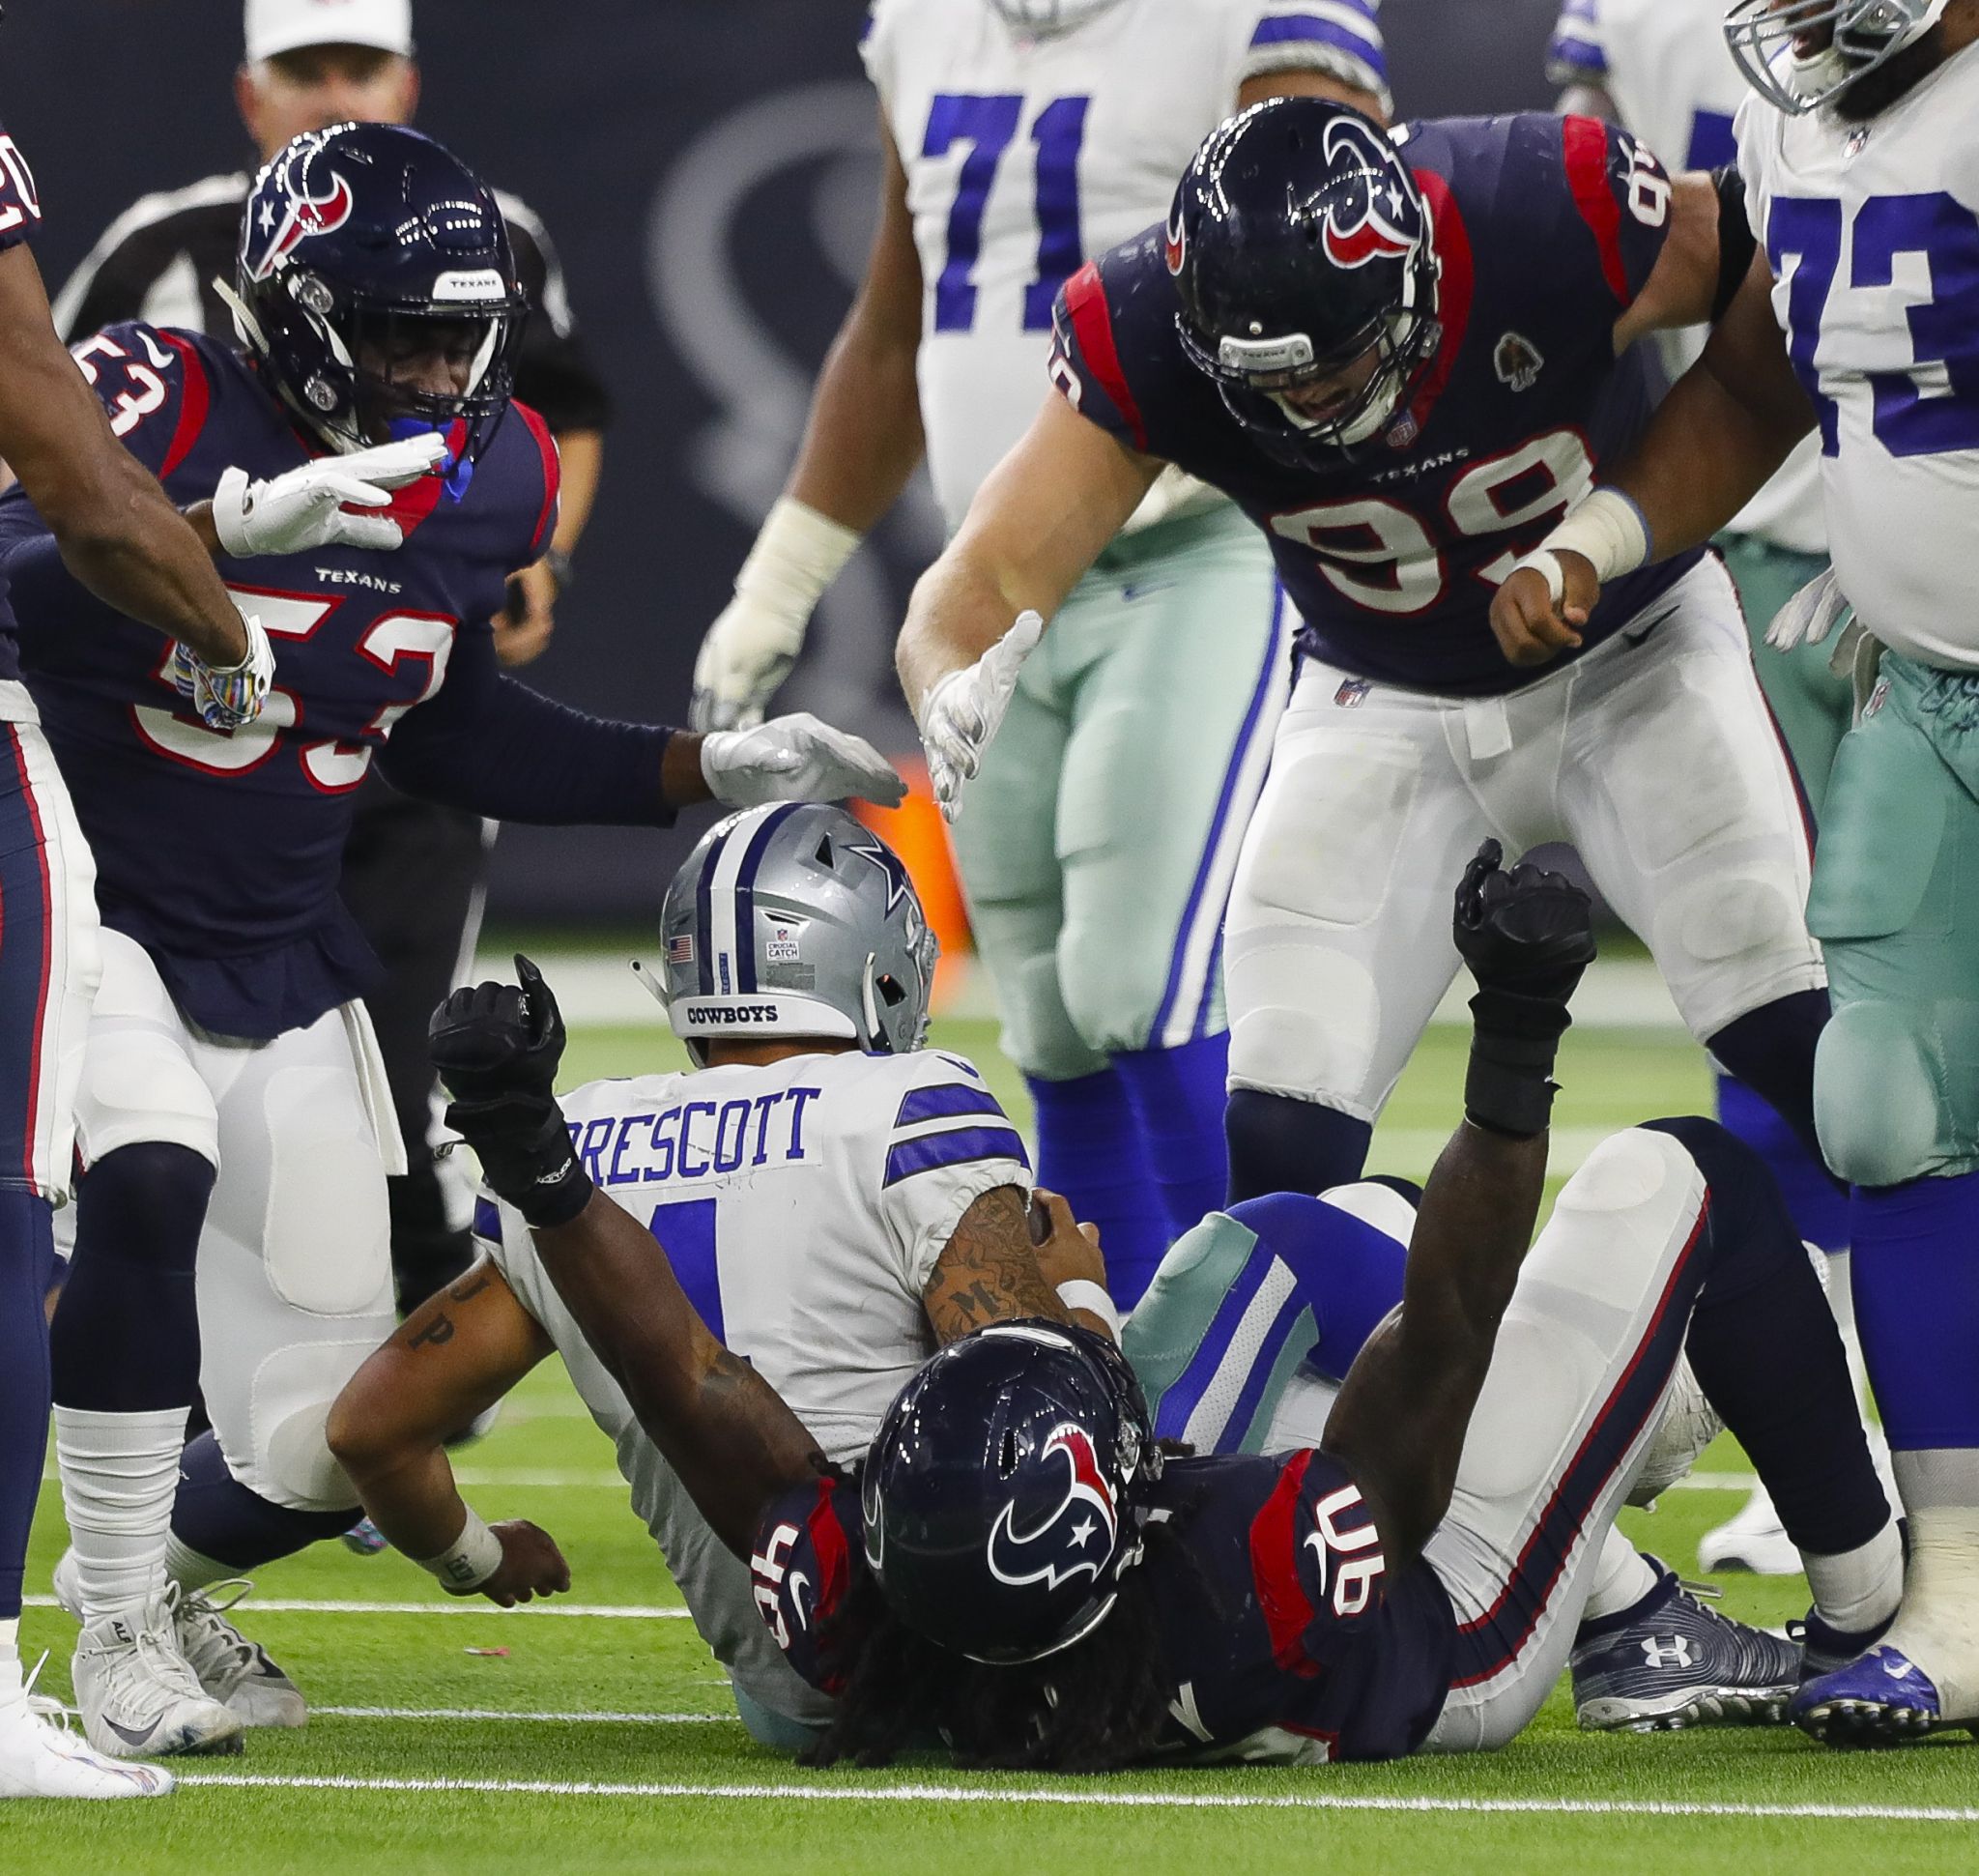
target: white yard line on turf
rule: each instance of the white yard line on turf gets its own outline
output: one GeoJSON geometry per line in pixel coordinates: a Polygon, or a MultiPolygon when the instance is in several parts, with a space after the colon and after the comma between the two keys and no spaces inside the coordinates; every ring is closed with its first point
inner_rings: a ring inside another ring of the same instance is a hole
{"type": "Polygon", "coordinates": [[[374,1719],[431,1721],[447,1720],[566,1723],[579,1722],[623,1724],[690,1724],[741,1723],[736,1714],[582,1711],[523,1712],[507,1710],[446,1708],[437,1709],[310,1705],[311,1716],[374,1719]]]}
{"type": "Polygon", "coordinates": [[[1557,1799],[1478,1799],[1335,1794],[1269,1794],[1127,1792],[1096,1790],[1087,1782],[1070,1780],[1062,1787],[1002,1789],[939,1785],[842,1785],[609,1782],[179,1773],[181,1788],[215,1787],[662,1799],[676,1798],[784,1802],[941,1803],[1000,1805],[1028,1804],[1190,1810],[1287,1810],[1792,1819],[1979,1824],[1979,1807],[1718,1803],[1557,1799]]]}
{"type": "MultiPolygon", "coordinates": [[[[504,1612],[478,1599],[473,1602],[383,1602],[341,1600],[303,1600],[255,1597],[251,1604],[252,1614],[294,1613],[358,1615],[504,1616],[508,1615],[615,1619],[689,1619],[685,1606],[595,1605],[556,1602],[531,1602],[504,1612]]],[[[53,1596],[38,1595],[23,1597],[24,1605],[47,1609],[58,1606],[53,1596]]]]}

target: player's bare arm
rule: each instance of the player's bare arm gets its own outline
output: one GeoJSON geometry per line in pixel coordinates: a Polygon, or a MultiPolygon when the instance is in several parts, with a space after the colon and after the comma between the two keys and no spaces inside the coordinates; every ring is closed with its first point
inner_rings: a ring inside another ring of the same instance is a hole
{"type": "MultiPolygon", "coordinates": [[[[1076,1319],[1061,1299],[1054,1282],[1047,1276],[1030,1208],[1017,1187],[1004,1186],[982,1195],[971,1203],[941,1255],[923,1293],[930,1325],[942,1344],[959,1340],[990,1322],[1040,1316],[1062,1321],[1076,1320],[1110,1334],[1104,1318],[1081,1313],[1076,1319]]],[[[1054,1222],[1047,1212],[1044,1222],[1048,1232],[1054,1222]]],[[[1067,1225],[1071,1214],[1059,1199],[1067,1225]]]]}
{"type": "MultiPolygon", "coordinates": [[[[331,1407],[326,1431],[330,1446],[375,1524],[400,1552],[430,1567],[454,1557],[478,1522],[458,1491],[445,1441],[508,1392],[553,1350],[550,1339],[519,1302],[498,1270],[485,1258],[425,1303],[359,1368],[331,1407]]],[[[481,1594],[503,1607],[570,1588],[569,1570],[550,1536],[526,1519],[488,1526],[499,1564],[478,1582],[435,1571],[450,1594],[481,1594]]]]}
{"type": "Polygon", "coordinates": [[[1440,1156],[1424,1193],[1410,1245],[1400,1310],[1371,1337],[1352,1366],[1328,1424],[1324,1447],[1347,1463],[1375,1515],[1391,1571],[1413,1561],[1448,1508],[1464,1440],[1537,1217],[1545,1175],[1553,1054],[1567,1023],[1566,1002],[1593,950],[1589,901],[1563,878],[1522,865],[1504,873],[1495,841],[1474,860],[1458,889],[1453,936],[1477,983],[1465,1119],[1440,1156]]]}
{"type": "Polygon", "coordinates": [[[237,665],[249,654],[248,631],[200,543],[155,480],[113,435],[101,407],[57,337],[38,269],[27,247],[0,252],[0,455],[5,457],[48,524],[68,566],[85,586],[118,610],[168,633],[215,669],[237,665]]]}
{"type": "Polygon", "coordinates": [[[1589,82],[1578,82],[1566,86],[1557,98],[1554,108],[1561,116],[1586,116],[1612,123],[1621,123],[1621,113],[1612,95],[1604,87],[1589,82]]]}
{"type": "Polygon", "coordinates": [[[1668,233],[1656,263],[1637,299],[1615,324],[1614,345],[1618,357],[1649,333],[1702,324],[1712,316],[1719,281],[1720,248],[1719,231],[1720,198],[1710,176],[1693,171],[1672,177],[1668,233]]]}

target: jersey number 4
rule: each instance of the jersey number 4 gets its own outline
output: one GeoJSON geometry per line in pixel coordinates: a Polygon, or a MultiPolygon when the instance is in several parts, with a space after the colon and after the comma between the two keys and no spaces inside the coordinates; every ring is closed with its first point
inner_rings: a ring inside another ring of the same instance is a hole
{"type": "MultiPolygon", "coordinates": [[[[937,95],[933,101],[922,153],[927,159],[942,159],[959,145],[967,145],[948,223],[947,258],[935,286],[934,328],[937,332],[968,332],[974,327],[978,295],[973,275],[981,254],[983,228],[990,195],[1003,157],[1018,134],[1026,101],[1018,95],[937,95]]],[[[1090,98],[1070,96],[1048,102],[1032,121],[1029,139],[1036,147],[1034,209],[1039,237],[1036,278],[1025,290],[1023,331],[1048,331],[1057,293],[1082,262],[1078,167],[1090,98]]]]}

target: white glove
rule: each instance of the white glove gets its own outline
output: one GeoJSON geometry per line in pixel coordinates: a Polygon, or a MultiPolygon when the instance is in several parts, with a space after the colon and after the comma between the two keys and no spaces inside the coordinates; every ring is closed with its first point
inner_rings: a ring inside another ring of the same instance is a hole
{"type": "Polygon", "coordinates": [[[1788,651],[1802,644],[1820,644],[1825,640],[1850,605],[1830,567],[1793,594],[1778,613],[1766,630],[1766,645],[1778,651],[1788,651]]]}
{"type": "Polygon", "coordinates": [[[768,702],[789,675],[800,652],[813,608],[858,547],[861,534],[793,498],[782,498],[771,509],[735,581],[735,596],[708,629],[697,659],[689,723],[701,732],[753,727],[762,722],[768,702]]]}
{"type": "Polygon", "coordinates": [[[236,666],[214,668],[182,643],[176,644],[165,672],[180,695],[190,700],[208,728],[231,732],[252,722],[259,714],[272,686],[274,663],[271,641],[256,617],[242,612],[247,642],[247,652],[236,666]]]}
{"type": "Polygon", "coordinates": [[[212,500],[215,530],[225,553],[234,559],[295,553],[329,546],[388,551],[403,544],[400,525],[387,516],[347,511],[388,507],[392,491],[435,471],[448,456],[446,440],[436,432],[389,443],[349,455],[319,458],[269,480],[250,481],[245,471],[234,466],[223,473],[212,500]]]}
{"type": "Polygon", "coordinates": [[[906,785],[884,757],[865,740],[834,729],[810,714],[781,716],[756,728],[706,734],[701,747],[702,770],[714,798],[731,807],[747,808],[777,801],[830,801],[858,796],[893,808],[906,796],[906,785]]]}
{"type": "Polygon", "coordinates": [[[1042,636],[1045,621],[1036,611],[1026,611],[973,665],[944,676],[925,696],[918,715],[932,791],[946,821],[955,821],[963,785],[977,774],[983,751],[993,737],[1007,710],[1022,664],[1042,636]]]}

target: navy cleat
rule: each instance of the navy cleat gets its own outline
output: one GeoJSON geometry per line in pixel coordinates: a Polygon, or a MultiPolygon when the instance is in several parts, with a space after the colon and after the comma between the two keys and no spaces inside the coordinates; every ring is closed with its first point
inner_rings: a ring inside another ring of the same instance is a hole
{"type": "Polygon", "coordinates": [[[1570,1659],[1576,1717],[1583,1730],[1662,1731],[1710,1725],[1778,1724],[1801,1677],[1801,1652],[1793,1642],[1727,1617],[1706,1606],[1653,1557],[1659,1573],[1655,1588],[1628,1611],[1583,1625],[1570,1659]]]}
{"type": "Polygon", "coordinates": [[[1971,1724],[1944,1719],[1937,1688],[1909,1658],[1894,1647],[1879,1644],[1842,1665],[1807,1681],[1793,1697],[1788,1712],[1792,1721],[1820,1742],[1842,1748],[1895,1746],[1917,1741],[1944,1727],[1971,1724]]]}
{"type": "Polygon", "coordinates": [[[1812,1609],[1804,1620],[1788,1622],[1787,1632],[1802,1649],[1802,1686],[1845,1667],[1875,1646],[1888,1631],[1894,1616],[1865,1631],[1842,1631],[1833,1628],[1812,1609]]]}

